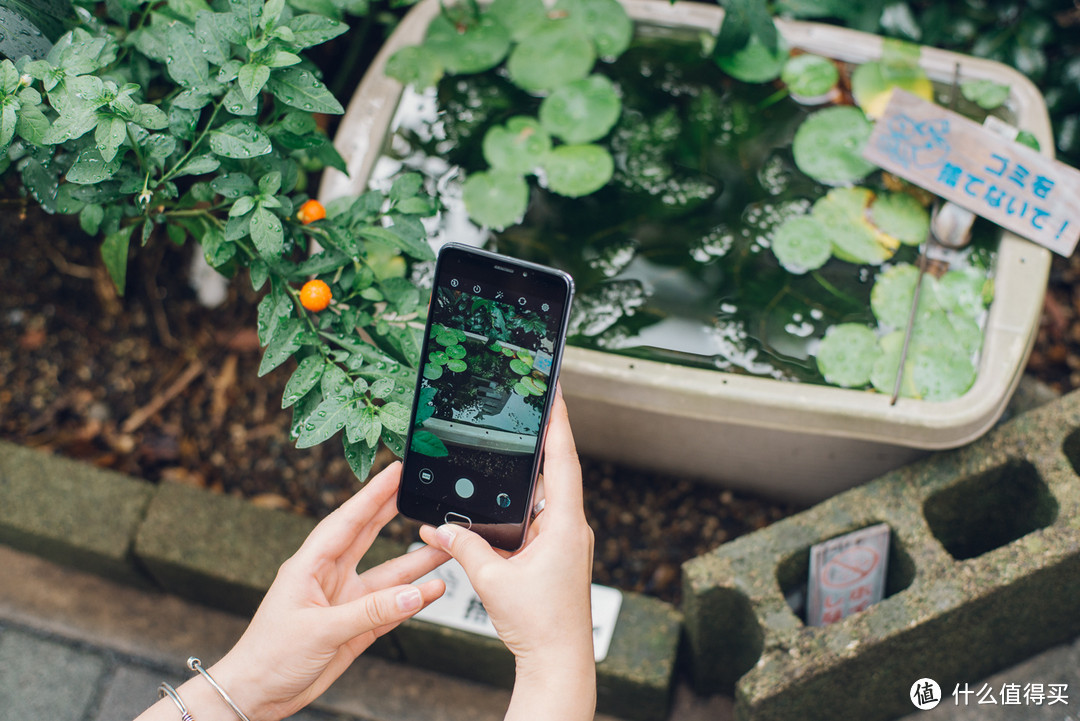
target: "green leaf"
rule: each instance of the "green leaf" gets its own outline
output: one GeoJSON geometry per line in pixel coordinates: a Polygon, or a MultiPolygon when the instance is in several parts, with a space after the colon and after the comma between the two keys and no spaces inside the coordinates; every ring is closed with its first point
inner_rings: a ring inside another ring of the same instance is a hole
{"type": "Polygon", "coordinates": [[[293,34],[292,43],[301,48],[318,45],[346,32],[350,28],[347,24],[319,14],[307,13],[293,17],[287,24],[293,34]]]}
{"type": "Polygon", "coordinates": [[[869,210],[872,221],[878,228],[906,245],[918,245],[925,241],[929,233],[930,227],[929,213],[913,196],[906,193],[895,192],[879,194],[871,205],[869,210]]]}
{"type": "Polygon", "coordinates": [[[90,204],[81,209],[79,217],[80,225],[87,234],[92,236],[97,235],[104,217],[104,211],[101,205],[94,204],[90,204]]]}
{"type": "Polygon", "coordinates": [[[845,323],[830,327],[820,344],[816,354],[817,366],[827,382],[844,387],[855,388],[869,384],[874,365],[882,353],[876,336],[872,330],[858,323],[845,323]]]}
{"type": "Polygon", "coordinates": [[[293,302],[290,297],[276,285],[272,285],[272,291],[261,300],[257,309],[257,330],[260,346],[265,346],[276,336],[277,332],[287,321],[291,314],[293,307],[293,302]]]}
{"type": "Polygon", "coordinates": [[[494,169],[521,175],[532,173],[539,167],[543,159],[552,147],[551,137],[534,117],[518,116],[509,119],[504,126],[494,126],[487,131],[484,137],[482,147],[484,158],[494,169]]]}
{"type": "Polygon", "coordinates": [[[567,19],[551,21],[532,34],[522,39],[509,56],[506,67],[512,81],[518,86],[530,91],[550,90],[569,82],[586,77],[590,72],[596,60],[596,52],[592,41],[567,19]]]}
{"type": "Polygon", "coordinates": [[[314,446],[327,440],[345,427],[351,413],[356,411],[356,400],[344,392],[324,399],[302,425],[296,444],[297,448],[306,448],[314,446]]]}
{"type": "Polygon", "coordinates": [[[1004,104],[1010,96],[1011,90],[1009,85],[1001,84],[988,79],[980,79],[965,82],[961,84],[961,93],[968,100],[975,103],[985,110],[993,110],[1004,104]]]}
{"type": "Polygon", "coordinates": [[[96,107],[89,103],[81,102],[67,105],[42,138],[42,144],[59,144],[69,140],[77,139],[97,126],[99,119],[96,107]]]}
{"type": "Polygon", "coordinates": [[[872,131],[872,125],[860,109],[849,106],[836,106],[815,112],[801,124],[795,134],[792,147],[796,164],[801,171],[819,182],[833,186],[849,184],[860,180],[878,167],[862,158],[862,151],[872,131]]]}
{"type": "Polygon", "coordinates": [[[434,434],[429,431],[423,430],[416,430],[412,435],[410,450],[421,455],[432,457],[445,457],[450,454],[444,443],[434,434]]]}
{"type": "Polygon", "coordinates": [[[16,128],[18,135],[32,145],[44,145],[44,138],[50,127],[50,122],[43,112],[40,104],[32,104],[21,98],[21,105],[18,112],[16,128]]]}
{"type": "Polygon", "coordinates": [[[478,223],[499,231],[520,222],[528,206],[529,192],[528,186],[522,175],[498,169],[470,174],[462,186],[463,199],[469,216],[478,223]]]}
{"type": "Polygon", "coordinates": [[[836,65],[829,59],[809,53],[790,57],[785,63],[781,75],[782,82],[787,85],[792,95],[802,99],[817,99],[827,95],[839,83],[839,72],[836,65]]]}
{"type": "Polygon", "coordinates": [[[373,465],[377,447],[363,443],[351,443],[346,435],[343,440],[344,446],[344,456],[356,478],[362,482],[366,481],[373,465]]]}
{"type": "Polygon", "coordinates": [[[300,319],[294,317],[282,318],[279,327],[270,340],[267,346],[258,370],[258,377],[264,376],[282,364],[298,350],[301,346],[302,335],[305,327],[300,319]]]}
{"type": "Polygon", "coordinates": [[[595,45],[598,55],[608,61],[614,60],[629,47],[633,34],[633,23],[626,11],[618,0],[559,0],[553,10],[566,12],[569,20],[582,29],[591,39],[595,45]]]}
{"type": "Polygon", "coordinates": [[[614,169],[614,160],[605,148],[594,144],[560,146],[547,155],[543,165],[546,175],[548,188],[555,193],[569,197],[580,197],[594,192],[610,182],[614,169]]]}
{"type": "Polygon", "coordinates": [[[238,159],[247,159],[264,155],[272,151],[272,145],[269,137],[253,122],[245,120],[232,120],[210,134],[210,146],[212,151],[220,156],[238,159]]]}
{"type": "Polygon", "coordinates": [[[253,180],[247,175],[243,173],[229,173],[215,177],[209,182],[214,191],[226,198],[235,199],[247,194],[253,194],[256,190],[256,186],[253,180]]]}
{"type": "Polygon", "coordinates": [[[539,113],[540,122],[546,131],[570,144],[588,143],[600,139],[608,133],[620,116],[622,105],[613,83],[605,76],[595,74],[560,86],[541,102],[539,113]]]}
{"type": "MultiPolygon", "coordinates": [[[[35,59],[45,58],[52,45],[49,39],[39,28],[38,22],[49,17],[38,10],[33,10],[33,14],[21,13],[11,7],[0,6],[0,26],[5,30],[0,36],[0,53],[9,58],[19,59],[25,55],[35,59]]],[[[54,20],[50,27],[55,24],[54,20]]]]}
{"type": "Polygon", "coordinates": [[[398,402],[389,402],[379,407],[378,411],[379,419],[384,427],[395,433],[406,433],[408,429],[410,413],[410,409],[403,404],[398,402]]]}
{"type": "Polygon", "coordinates": [[[240,89],[244,96],[249,100],[253,100],[259,93],[269,79],[271,73],[270,69],[267,65],[256,63],[246,63],[238,70],[237,82],[240,89]]]}
{"type": "Polygon", "coordinates": [[[319,383],[327,364],[320,355],[310,355],[301,360],[284,388],[281,408],[288,408],[297,402],[319,383]]]}
{"type": "Polygon", "coordinates": [[[190,158],[181,166],[179,170],[173,173],[173,177],[182,177],[192,175],[202,175],[214,172],[220,167],[221,163],[219,159],[209,154],[204,154],[190,158]]]}
{"type": "Polygon", "coordinates": [[[120,169],[122,157],[116,154],[109,161],[105,161],[97,147],[88,147],[80,153],[78,157],[65,177],[68,182],[84,185],[90,185],[99,183],[112,177],[120,169]]]}
{"type": "Polygon", "coordinates": [[[126,283],[126,274],[129,244],[131,235],[134,229],[134,225],[128,225],[106,236],[101,245],[101,253],[103,261],[120,296],[124,295],[126,283]]]}
{"type": "Polygon", "coordinates": [[[95,131],[95,138],[96,146],[103,160],[107,162],[114,158],[127,136],[127,123],[122,119],[115,117],[107,117],[100,120],[95,131]]]}
{"type": "Polygon", "coordinates": [[[779,77],[789,56],[789,48],[782,38],[778,39],[775,48],[771,49],[756,35],[751,35],[748,43],[741,49],[729,54],[713,56],[717,65],[727,74],[741,81],[751,83],[767,83],[779,77]]]}
{"type": "Polygon", "coordinates": [[[548,18],[548,12],[543,0],[493,0],[487,9],[487,13],[505,28],[510,31],[512,40],[519,41],[547,22],[548,18]]]}
{"type": "Polygon", "coordinates": [[[411,86],[419,90],[435,86],[440,81],[444,74],[444,68],[442,63],[432,50],[422,45],[413,45],[404,47],[395,52],[387,61],[385,68],[386,74],[406,86],[411,86]]]}
{"type": "Polygon", "coordinates": [[[358,407],[354,405],[352,410],[346,418],[348,441],[355,443],[363,442],[370,446],[376,445],[382,432],[382,424],[377,415],[375,407],[358,407]]]}
{"type": "Polygon", "coordinates": [[[230,60],[230,47],[220,27],[226,14],[216,13],[206,9],[197,11],[195,19],[195,36],[208,62],[219,66],[230,60]]]}
{"type": "Polygon", "coordinates": [[[434,253],[429,245],[423,237],[417,238],[414,233],[408,232],[404,217],[399,216],[394,224],[388,228],[379,226],[362,226],[355,230],[356,234],[362,237],[385,241],[401,249],[411,256],[421,260],[429,260],[434,258],[434,253]]]}
{"type": "Polygon", "coordinates": [[[857,187],[853,188],[836,188],[817,200],[812,209],[812,215],[826,230],[832,240],[834,254],[841,259],[849,262],[879,265],[893,256],[898,246],[897,240],[878,231],[867,219],[867,209],[874,196],[868,188],[857,187]]]}
{"type": "Polygon", "coordinates": [[[465,74],[477,73],[493,68],[503,60],[510,48],[511,41],[509,33],[505,26],[485,14],[462,30],[444,13],[438,15],[429,23],[425,40],[423,44],[450,73],[465,74]]]}
{"type": "MultiPolygon", "coordinates": [[[[877,276],[871,291],[871,308],[879,323],[887,328],[904,329],[907,325],[914,296],[915,285],[918,281],[919,271],[917,267],[909,263],[902,263],[883,270],[877,276]]],[[[925,274],[920,287],[919,305],[916,316],[922,316],[939,308],[937,297],[937,280],[931,274],[925,274]]]]}
{"type": "Polygon", "coordinates": [[[0,110],[0,148],[6,149],[10,144],[15,135],[18,122],[18,117],[16,107],[16,101],[11,98],[4,98],[2,101],[2,110],[0,110]]]}
{"type": "Polygon", "coordinates": [[[285,104],[305,111],[332,114],[342,114],[344,109],[330,91],[310,71],[294,66],[280,70],[274,70],[266,86],[274,96],[285,104]]]}
{"type": "Polygon", "coordinates": [[[277,260],[282,254],[284,247],[284,233],[280,218],[274,213],[261,206],[255,209],[250,218],[249,229],[252,239],[260,256],[269,261],[277,260]]]}
{"type": "Polygon", "coordinates": [[[811,216],[796,216],[786,220],[777,228],[771,243],[771,249],[784,269],[793,274],[802,274],[821,267],[832,257],[832,241],[826,228],[816,219],[811,216]]]}
{"type": "Polygon", "coordinates": [[[189,88],[202,88],[210,83],[209,65],[207,57],[203,50],[203,45],[196,37],[193,29],[181,23],[174,23],[168,30],[168,45],[166,49],[166,70],[171,78],[179,84],[189,88]]]}

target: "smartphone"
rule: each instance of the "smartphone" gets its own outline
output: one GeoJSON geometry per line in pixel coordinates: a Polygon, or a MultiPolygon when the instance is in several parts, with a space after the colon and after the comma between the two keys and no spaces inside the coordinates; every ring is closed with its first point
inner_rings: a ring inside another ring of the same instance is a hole
{"type": "Polygon", "coordinates": [[[522,545],[530,522],[547,425],[562,356],[574,284],[566,272],[450,242],[442,247],[437,260],[398,498],[398,509],[403,515],[435,526],[451,522],[471,528],[500,549],[515,550],[522,545]]]}

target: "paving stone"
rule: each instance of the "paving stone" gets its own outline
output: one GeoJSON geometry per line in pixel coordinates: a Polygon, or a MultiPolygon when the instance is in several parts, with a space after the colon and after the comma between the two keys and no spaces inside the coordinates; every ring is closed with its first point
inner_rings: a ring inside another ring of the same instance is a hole
{"type": "Polygon", "coordinates": [[[101,656],[8,628],[0,639],[0,714],[0,721],[24,721],[41,719],[51,721],[80,721],[96,696],[98,683],[105,669],[105,663],[101,656]]]}
{"type": "Polygon", "coordinates": [[[1080,418],[1080,392],[1018,417],[965,448],[937,454],[723,546],[684,565],[684,611],[691,662],[699,690],[735,689],[737,720],[832,719],[840,708],[845,718],[886,719],[912,711],[908,693],[913,682],[923,676],[936,679],[945,688],[985,676],[1080,633],[1080,418]],[[885,601],[828,627],[810,628],[789,607],[784,597],[806,580],[811,545],[882,521],[892,528],[892,543],[885,601]]]}
{"type": "Polygon", "coordinates": [[[92,721],[113,721],[134,719],[146,709],[158,700],[158,687],[162,681],[167,680],[175,686],[183,682],[180,678],[167,678],[162,674],[144,667],[127,664],[116,667],[104,681],[102,697],[92,721]]]}
{"type": "Polygon", "coordinates": [[[0,542],[63,564],[129,583],[145,583],[145,579],[132,562],[131,543],[153,491],[151,484],[84,463],[0,441],[0,542]]]}

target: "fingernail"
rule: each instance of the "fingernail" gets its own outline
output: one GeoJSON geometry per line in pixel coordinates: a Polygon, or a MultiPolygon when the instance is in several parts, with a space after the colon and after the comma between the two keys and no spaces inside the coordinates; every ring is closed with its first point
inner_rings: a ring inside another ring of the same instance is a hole
{"type": "Polygon", "coordinates": [[[455,530],[453,524],[444,524],[437,529],[436,536],[437,540],[444,550],[449,550],[453,543],[455,536],[455,530]]]}
{"type": "Polygon", "coordinates": [[[419,608],[422,603],[422,597],[418,588],[411,587],[398,593],[396,597],[396,602],[400,611],[405,612],[410,612],[419,608]]]}

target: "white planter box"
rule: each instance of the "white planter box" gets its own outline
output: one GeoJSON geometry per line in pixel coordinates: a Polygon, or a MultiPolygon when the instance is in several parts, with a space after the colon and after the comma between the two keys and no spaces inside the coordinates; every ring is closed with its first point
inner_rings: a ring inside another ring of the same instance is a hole
{"type": "MultiPolygon", "coordinates": [[[[1051,261],[1050,252],[1010,233],[1004,233],[997,258],[994,301],[990,309],[977,380],[963,398],[937,403],[902,398],[892,406],[887,395],[710,371],[569,347],[564,357],[562,382],[580,452],[617,462],[700,478],[726,486],[799,502],[814,502],[904,464],[931,450],[958,447],[980,436],[998,419],[1018,383],[1035,338],[1051,261]]],[[[440,6],[438,0],[423,0],[407,15],[375,59],[347,109],[334,143],[348,163],[349,177],[331,169],[324,176],[320,194],[323,200],[363,192],[392,120],[403,88],[384,74],[385,61],[398,48],[419,42],[440,6]]],[[[963,79],[986,78],[1011,85],[1010,108],[1019,127],[1032,132],[1048,155],[1054,144],[1043,98],[1034,85],[1018,72],[1002,64],[924,47],[921,63],[933,80],[949,83],[959,62],[963,79]]],[[[817,23],[777,23],[791,47],[849,62],[864,62],[881,56],[880,37],[817,23]]],[[[716,6],[661,0],[622,0],[634,20],[665,26],[718,30],[724,13],[716,6]]]]}

